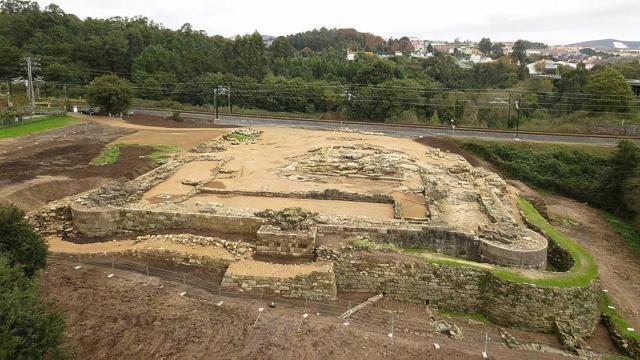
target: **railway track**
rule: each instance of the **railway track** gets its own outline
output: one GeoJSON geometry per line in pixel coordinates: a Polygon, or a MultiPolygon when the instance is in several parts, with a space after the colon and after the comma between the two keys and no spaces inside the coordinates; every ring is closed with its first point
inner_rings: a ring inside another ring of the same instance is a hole
{"type": "MultiPolygon", "coordinates": [[[[408,124],[394,124],[353,121],[324,120],[287,117],[252,115],[239,115],[224,113],[220,113],[220,118],[215,123],[223,125],[241,125],[294,127],[332,129],[348,128],[363,131],[381,133],[393,136],[416,138],[426,136],[452,136],[473,137],[490,139],[515,140],[517,134],[518,140],[570,143],[603,144],[613,145],[622,140],[640,141],[640,136],[634,135],[594,134],[570,133],[538,131],[521,131],[467,127],[456,127],[454,131],[451,127],[408,124]]],[[[186,111],[177,110],[184,118],[194,121],[203,121],[214,122],[215,113],[208,112],[186,111]]],[[[131,110],[135,113],[148,115],[165,116],[175,110],[165,109],[136,107],[131,110]]]]}

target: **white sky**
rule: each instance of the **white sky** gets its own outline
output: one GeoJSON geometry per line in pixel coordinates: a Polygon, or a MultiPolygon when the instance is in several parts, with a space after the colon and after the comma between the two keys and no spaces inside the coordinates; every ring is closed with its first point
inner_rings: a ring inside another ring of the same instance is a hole
{"type": "Polygon", "coordinates": [[[385,37],[416,36],[428,39],[451,40],[455,38],[477,40],[486,35],[494,41],[508,41],[520,38],[552,44],[563,44],[594,39],[613,38],[621,40],[640,40],[640,0],[538,0],[524,1],[502,0],[420,0],[416,1],[400,0],[306,0],[82,0],[38,1],[43,7],[52,2],[62,7],[64,11],[81,17],[106,18],[114,16],[145,16],[173,30],[188,22],[196,29],[225,36],[248,33],[256,30],[265,35],[284,35],[320,27],[352,27],[361,31],[374,33],[385,37]]]}

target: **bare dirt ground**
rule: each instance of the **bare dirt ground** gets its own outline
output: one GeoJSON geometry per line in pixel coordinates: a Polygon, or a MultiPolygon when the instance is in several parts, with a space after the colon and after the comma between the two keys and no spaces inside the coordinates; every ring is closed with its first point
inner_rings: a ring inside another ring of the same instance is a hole
{"type": "Polygon", "coordinates": [[[608,290],[617,310],[623,314],[633,328],[640,329],[640,279],[640,255],[632,250],[601,215],[598,211],[582,203],[559,196],[545,196],[552,223],[561,231],[571,236],[585,246],[595,257],[599,267],[600,278],[604,289],[608,290]]]}
{"type": "Polygon", "coordinates": [[[225,125],[218,125],[211,123],[204,122],[186,121],[181,122],[152,115],[137,114],[127,118],[125,121],[131,124],[156,127],[175,128],[232,128],[235,126],[225,125]]]}
{"type": "MultiPolygon", "coordinates": [[[[566,359],[565,355],[508,348],[502,344],[497,327],[463,319],[446,319],[461,326],[465,339],[457,340],[433,333],[417,320],[426,318],[425,309],[384,300],[356,315],[345,325],[334,316],[324,315],[311,307],[305,309],[303,304],[277,303],[276,308],[269,308],[266,300],[253,300],[219,297],[206,292],[140,275],[117,271],[107,271],[86,267],[76,270],[69,264],[51,263],[43,281],[43,291],[57,301],[67,318],[66,347],[75,358],[108,359],[185,359],[361,359],[479,359],[484,348],[485,333],[489,334],[489,353],[492,359],[566,359]],[[386,314],[395,318],[393,342],[389,337],[390,323],[382,320],[380,326],[362,323],[374,312],[386,314]],[[266,308],[256,322],[259,307],[266,308]],[[433,343],[438,343],[442,349],[436,350],[433,343]],[[111,278],[106,277],[107,272],[116,274],[111,278]],[[310,314],[303,322],[304,313],[310,314]],[[183,291],[188,293],[184,296],[178,295],[183,291]]],[[[536,342],[553,346],[558,344],[553,336],[514,331],[509,332],[522,343],[536,342]]]]}
{"type": "Polygon", "coordinates": [[[34,209],[54,200],[91,189],[113,180],[131,179],[152,169],[156,165],[149,160],[140,157],[150,152],[149,148],[125,148],[122,152],[120,159],[117,164],[106,166],[93,166],[88,163],[99,154],[105,145],[120,137],[132,132],[130,130],[89,123],[80,124],[14,139],[0,140],[0,201],[11,202],[27,210],[34,209]]]}
{"type": "Polygon", "coordinates": [[[229,132],[229,128],[210,128],[206,129],[198,128],[169,128],[161,125],[153,126],[139,125],[134,123],[130,123],[118,118],[114,118],[95,116],[82,116],[81,119],[90,122],[113,127],[134,130],[136,132],[119,138],[116,142],[146,145],[166,144],[179,146],[187,150],[199,144],[210,140],[225,133],[229,132]]]}

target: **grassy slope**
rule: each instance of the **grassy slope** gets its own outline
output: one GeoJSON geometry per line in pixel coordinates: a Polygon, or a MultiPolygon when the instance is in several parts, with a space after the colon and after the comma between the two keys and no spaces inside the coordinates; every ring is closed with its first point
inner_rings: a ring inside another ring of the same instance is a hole
{"type": "MultiPolygon", "coordinates": [[[[92,160],[91,164],[98,166],[115,164],[118,161],[122,147],[139,146],[143,145],[131,144],[111,144],[104,148],[99,156],[92,160]]],[[[152,145],[153,152],[146,156],[158,164],[166,162],[170,154],[180,151],[181,148],[171,145],[152,145]]]]}
{"type": "Polygon", "coordinates": [[[79,120],[69,116],[51,116],[17,126],[0,129],[0,139],[3,138],[19,137],[56,128],[67,126],[75,123],[79,120]]]}
{"type": "Polygon", "coordinates": [[[640,252],[640,232],[632,225],[628,222],[616,216],[609,213],[602,211],[603,216],[615,230],[634,251],[640,252]]]}
{"type": "Polygon", "coordinates": [[[593,146],[587,145],[545,144],[530,142],[470,140],[457,140],[461,147],[483,158],[498,167],[505,176],[523,181],[534,187],[561,194],[583,201],[595,204],[602,200],[597,197],[603,180],[609,168],[609,160],[616,148],[611,147],[593,146]]]}

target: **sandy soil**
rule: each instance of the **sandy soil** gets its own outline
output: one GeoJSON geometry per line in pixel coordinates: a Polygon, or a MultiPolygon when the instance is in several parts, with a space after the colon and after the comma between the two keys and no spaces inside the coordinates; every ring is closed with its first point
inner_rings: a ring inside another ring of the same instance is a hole
{"type": "Polygon", "coordinates": [[[603,288],[608,290],[618,311],[622,313],[633,327],[640,330],[640,279],[640,254],[633,251],[597,211],[582,203],[558,196],[547,196],[545,198],[553,225],[563,232],[571,236],[585,246],[595,257],[598,264],[603,288]]]}
{"type": "MultiPolygon", "coordinates": [[[[298,305],[278,302],[275,309],[268,308],[266,300],[247,300],[235,298],[221,298],[203,291],[138,275],[108,269],[115,277],[107,278],[107,273],[87,266],[75,271],[70,265],[52,263],[49,267],[44,280],[44,292],[57,301],[67,318],[66,346],[75,358],[108,359],[145,359],[149,358],[170,359],[372,359],[479,359],[484,348],[485,333],[489,334],[489,353],[492,359],[567,359],[561,355],[506,348],[501,342],[497,327],[460,319],[446,319],[461,326],[465,336],[465,340],[454,340],[432,333],[421,320],[425,318],[424,308],[384,300],[356,314],[346,326],[333,315],[329,316],[314,307],[305,308],[303,302],[298,305]],[[394,320],[394,342],[388,336],[391,316],[394,320]],[[266,309],[257,321],[257,310],[260,306],[266,309]],[[302,323],[302,313],[308,313],[309,317],[302,323]],[[432,343],[438,343],[442,349],[436,350],[432,343]],[[186,296],[178,295],[185,290],[186,296]]],[[[554,346],[559,345],[553,336],[514,331],[509,331],[521,342],[537,342],[554,346]]],[[[353,299],[354,303],[362,301],[363,295],[353,299]]]]}
{"type": "Polygon", "coordinates": [[[56,237],[51,237],[46,239],[49,245],[49,251],[53,252],[77,254],[96,254],[119,253],[128,250],[150,250],[169,251],[189,255],[205,256],[217,259],[234,260],[233,255],[223,248],[211,246],[187,245],[172,242],[159,239],[137,240],[117,240],[84,244],[80,244],[66,241],[56,237]]]}
{"type": "Polygon", "coordinates": [[[173,196],[186,194],[193,190],[193,186],[181,184],[185,180],[198,182],[210,180],[213,176],[212,171],[216,169],[219,163],[216,161],[194,161],[187,163],[179,169],[171,176],[168,179],[157,185],[144,194],[143,200],[152,200],[160,195],[169,195],[173,196]]]}
{"type": "Polygon", "coordinates": [[[128,123],[121,119],[95,116],[82,116],[81,119],[91,122],[112,127],[136,130],[135,133],[122,137],[117,140],[118,143],[126,143],[148,145],[162,144],[179,146],[186,150],[192,148],[201,143],[208,141],[228,132],[230,129],[222,128],[209,129],[191,128],[170,129],[166,127],[156,126],[147,126],[128,123]]]}
{"type": "Polygon", "coordinates": [[[279,210],[291,207],[299,207],[325,215],[355,216],[379,219],[394,219],[394,210],[392,204],[367,203],[350,201],[328,200],[284,198],[263,197],[253,196],[228,196],[205,194],[193,197],[181,204],[188,206],[198,203],[222,203],[225,207],[238,208],[250,208],[260,210],[268,209],[279,210]]]}
{"type": "Polygon", "coordinates": [[[281,264],[250,260],[243,260],[241,261],[232,263],[227,270],[227,273],[232,274],[246,276],[256,276],[276,278],[289,278],[301,275],[309,274],[313,272],[328,272],[331,266],[325,263],[316,262],[301,264],[281,264]]]}

